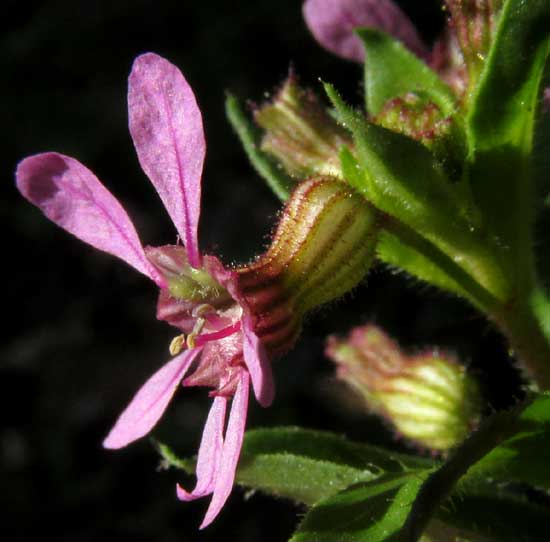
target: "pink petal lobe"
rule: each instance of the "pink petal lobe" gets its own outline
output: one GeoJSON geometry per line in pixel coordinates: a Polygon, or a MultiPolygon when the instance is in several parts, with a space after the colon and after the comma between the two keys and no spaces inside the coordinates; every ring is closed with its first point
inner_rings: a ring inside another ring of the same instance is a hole
{"type": "Polygon", "coordinates": [[[309,29],[319,43],[326,49],[339,56],[363,64],[365,55],[362,41],[352,32],[357,28],[366,27],[378,29],[392,35],[404,43],[409,49],[422,58],[428,58],[429,52],[412,23],[399,7],[391,0],[306,0],[303,5],[303,15],[309,29]]]}
{"type": "Polygon", "coordinates": [[[49,152],[28,157],[18,165],[16,173],[16,183],[19,190],[26,199],[41,209],[49,219],[70,233],[96,248],[116,256],[153,280],[161,287],[165,285],[164,279],[146,257],[137,233],[129,217],[118,201],[103,185],[90,170],[73,158],[57,153],[49,152]]]}
{"type": "Polygon", "coordinates": [[[201,178],[205,153],[205,143],[201,113],[191,88],[177,67],[156,54],[148,53],[136,58],[129,78],[128,101],[130,130],[141,166],[155,187],[186,247],[190,264],[194,267],[200,267],[200,255],[198,247],[197,233],[200,212],[201,178]]]}
{"type": "Polygon", "coordinates": [[[146,381],[120,416],[102,445],[110,449],[118,449],[144,436],[155,426],[167,407],[176,389],[195,358],[202,349],[198,348],[192,350],[188,350],[172,359],[146,381]]]}
{"type": "Polygon", "coordinates": [[[244,314],[242,320],[243,344],[243,354],[244,360],[250,374],[252,384],[256,398],[260,405],[264,407],[270,406],[274,398],[275,390],[271,364],[266,351],[260,340],[254,332],[250,316],[244,314]]]}
{"type": "Polygon", "coordinates": [[[199,529],[207,527],[218,515],[230,494],[233,486],[237,466],[244,435],[248,405],[249,385],[249,376],[246,371],[242,371],[233,400],[221,456],[219,468],[216,474],[212,499],[199,529]]]}
{"type": "Polygon", "coordinates": [[[214,488],[215,476],[219,468],[223,445],[223,432],[225,421],[227,398],[218,396],[215,397],[206,422],[203,433],[198,455],[196,471],[197,479],[197,484],[192,492],[188,492],[178,484],[177,487],[177,495],[180,500],[189,501],[203,496],[212,493],[214,488]]]}

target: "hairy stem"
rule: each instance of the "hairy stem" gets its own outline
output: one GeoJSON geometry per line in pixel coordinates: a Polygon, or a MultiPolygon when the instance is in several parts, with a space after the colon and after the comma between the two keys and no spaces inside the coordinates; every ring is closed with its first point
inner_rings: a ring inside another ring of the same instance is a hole
{"type": "Polygon", "coordinates": [[[419,492],[409,516],[410,520],[405,525],[401,542],[414,542],[418,540],[439,504],[446,498],[468,469],[504,440],[514,434],[519,426],[518,416],[530,402],[526,402],[515,408],[515,413],[505,412],[496,414],[487,420],[460,446],[443,466],[428,478],[419,492]]]}
{"type": "Polygon", "coordinates": [[[545,335],[533,306],[529,301],[529,295],[518,295],[510,302],[504,303],[496,298],[471,275],[451,258],[432,243],[417,232],[393,217],[384,214],[381,223],[382,227],[393,234],[433,262],[458,284],[470,301],[489,317],[499,328],[509,341],[510,346],[525,374],[539,390],[550,390],[550,343],[545,335]]]}
{"type": "Polygon", "coordinates": [[[527,376],[539,390],[550,390],[550,345],[547,339],[531,305],[524,299],[519,302],[509,304],[494,315],[494,320],[507,338],[515,356],[527,376]]]}

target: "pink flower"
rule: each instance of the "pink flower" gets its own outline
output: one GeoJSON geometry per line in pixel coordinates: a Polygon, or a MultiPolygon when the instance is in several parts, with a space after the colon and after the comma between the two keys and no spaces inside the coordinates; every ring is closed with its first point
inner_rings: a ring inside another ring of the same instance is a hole
{"type": "Polygon", "coordinates": [[[213,387],[213,403],[205,425],[197,460],[197,484],[193,491],[187,492],[178,485],[177,496],[185,501],[211,494],[212,499],[200,528],[208,526],[220,511],[231,491],[244,434],[250,382],[260,405],[267,406],[272,402],[274,390],[270,365],[265,350],[253,329],[253,319],[248,305],[239,291],[236,272],[224,268],[217,258],[199,253],[197,234],[200,211],[201,177],[205,152],[205,143],[201,114],[190,86],[176,66],[157,55],[148,52],[135,60],[129,79],[128,101],[130,130],[141,166],[155,187],[184,244],[144,249],[128,215],[119,203],[90,170],[73,158],[52,152],[35,155],[24,159],[17,168],[16,179],[19,190],[29,201],[39,207],[50,220],[94,247],[119,257],[155,282],[160,288],[158,317],[168,321],[189,335],[179,335],[177,353],[185,342],[188,348],[169,361],[144,384],[121,415],[102,445],[108,448],[120,448],[149,433],[161,417],[178,386],[204,385],[213,387]],[[226,429],[224,434],[227,404],[232,402],[226,429]],[[183,380],[191,368],[192,374],[183,380]]]}
{"type": "Polygon", "coordinates": [[[419,35],[414,25],[398,6],[391,0],[306,0],[303,5],[303,13],[307,26],[320,44],[328,50],[337,55],[356,62],[363,63],[365,57],[364,48],[360,38],[354,34],[354,29],[363,27],[376,28],[394,36],[401,41],[412,51],[423,59],[428,59],[431,54],[419,35]]]}

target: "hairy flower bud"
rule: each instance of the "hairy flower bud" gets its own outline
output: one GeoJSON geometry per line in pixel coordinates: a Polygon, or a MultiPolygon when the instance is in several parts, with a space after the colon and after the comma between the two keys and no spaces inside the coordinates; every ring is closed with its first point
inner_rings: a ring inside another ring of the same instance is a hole
{"type": "Polygon", "coordinates": [[[365,200],[341,181],[324,177],[302,182],[293,193],[284,210],[271,244],[266,253],[249,266],[239,269],[239,289],[255,319],[254,329],[271,355],[282,353],[290,348],[300,332],[303,315],[308,311],[320,305],[343,295],[357,285],[367,272],[373,260],[378,230],[376,213],[365,200]]]}
{"type": "Polygon", "coordinates": [[[263,150],[276,158],[290,175],[301,179],[312,176],[329,175],[342,178],[339,157],[340,146],[351,144],[351,139],[344,129],[332,118],[313,92],[299,87],[295,77],[291,75],[285,82],[273,101],[263,106],[255,111],[255,121],[266,131],[261,144],[263,150]]]}
{"type": "Polygon", "coordinates": [[[453,120],[449,117],[444,117],[437,105],[432,102],[427,102],[414,93],[408,93],[404,96],[392,99],[387,102],[374,120],[377,124],[417,140],[429,147],[433,146],[435,140],[449,133],[453,120]]]}
{"type": "Polygon", "coordinates": [[[338,376],[357,390],[364,399],[369,409],[385,418],[393,424],[399,433],[422,446],[438,451],[448,450],[461,442],[479,419],[480,400],[478,386],[466,373],[464,368],[449,357],[437,351],[411,356],[405,355],[396,343],[376,326],[368,325],[353,330],[346,341],[330,336],[326,351],[327,356],[338,364],[338,376]]]}
{"type": "MultiPolygon", "coordinates": [[[[497,18],[502,6],[502,0],[444,0],[450,15],[449,26],[450,30],[436,48],[434,52],[434,64],[441,64],[435,68],[450,76],[451,81],[460,79],[459,72],[463,72],[461,78],[468,78],[470,86],[476,82],[481,72],[485,60],[490,48],[494,33],[496,29],[497,18]],[[462,56],[462,63],[452,60],[458,53],[462,56]],[[467,74],[460,69],[460,64],[465,64],[467,68],[467,74]],[[447,69],[452,65],[456,69],[447,69]]],[[[467,86],[464,81],[463,88],[467,86]]]]}
{"type": "Polygon", "coordinates": [[[462,132],[457,126],[452,117],[444,115],[441,110],[436,104],[413,92],[409,92],[403,96],[389,100],[373,120],[377,124],[416,140],[429,148],[440,162],[451,179],[459,178],[461,174],[461,167],[466,150],[462,132]]]}

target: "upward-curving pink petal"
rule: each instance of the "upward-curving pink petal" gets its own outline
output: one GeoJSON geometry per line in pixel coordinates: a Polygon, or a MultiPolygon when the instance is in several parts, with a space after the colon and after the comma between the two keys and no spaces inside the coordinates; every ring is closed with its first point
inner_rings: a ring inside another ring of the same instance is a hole
{"type": "Polygon", "coordinates": [[[120,258],[153,280],[160,286],[165,286],[164,279],[146,257],[137,233],[129,217],[118,201],[102,184],[91,171],[75,159],[58,153],[49,152],[28,157],[18,164],[16,175],[16,183],[19,190],[26,199],[41,209],[46,216],[60,227],[93,246],[120,258]]]}
{"type": "Polygon", "coordinates": [[[155,426],[167,407],[176,389],[193,361],[202,349],[197,348],[192,350],[188,350],[172,359],[146,381],[120,416],[107,437],[103,443],[104,448],[115,449],[121,448],[147,434],[155,426]]]}
{"type": "Polygon", "coordinates": [[[244,436],[248,405],[249,387],[249,374],[243,370],[241,374],[233,400],[221,456],[219,468],[216,474],[212,499],[199,529],[205,528],[216,518],[230,494],[233,486],[236,470],[244,436]]]}
{"type": "Polygon", "coordinates": [[[254,332],[250,316],[244,314],[242,320],[243,346],[243,355],[245,363],[250,374],[253,389],[257,400],[261,406],[266,407],[270,406],[274,398],[275,390],[271,364],[266,351],[260,340],[254,332]]]}
{"type": "Polygon", "coordinates": [[[303,13],[307,26],[320,44],[333,53],[346,59],[362,63],[365,57],[362,41],[354,33],[354,29],[364,27],[375,28],[392,35],[401,41],[413,52],[424,59],[429,58],[429,52],[419,35],[414,25],[398,6],[392,0],[306,0],[303,5],[303,13]]]}
{"type": "Polygon", "coordinates": [[[128,100],[130,130],[141,166],[155,187],[186,247],[190,264],[195,267],[201,266],[197,235],[200,212],[201,178],[205,153],[205,141],[201,113],[191,88],[178,68],[163,58],[153,53],[146,53],[136,58],[129,77],[128,100]]]}
{"type": "Polygon", "coordinates": [[[211,493],[214,489],[215,477],[219,469],[223,446],[223,432],[225,421],[227,398],[220,396],[215,397],[204,428],[198,455],[196,471],[197,479],[197,484],[192,492],[188,492],[182,488],[178,483],[177,488],[177,495],[180,500],[189,501],[211,493]]]}

